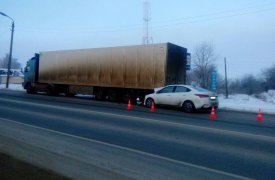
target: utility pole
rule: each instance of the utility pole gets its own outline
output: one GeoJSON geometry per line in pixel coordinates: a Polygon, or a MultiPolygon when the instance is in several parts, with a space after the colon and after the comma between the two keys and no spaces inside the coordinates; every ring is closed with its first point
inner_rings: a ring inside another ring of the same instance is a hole
{"type": "Polygon", "coordinates": [[[227,75],[227,68],[226,61],[226,57],[224,58],[225,68],[225,81],[226,95],[226,99],[228,99],[228,88],[227,75]]]}
{"type": "Polygon", "coordinates": [[[10,49],[9,57],[8,66],[7,79],[6,84],[6,88],[10,87],[9,86],[10,72],[11,67],[12,55],[13,40],[14,26],[14,20],[10,17],[4,13],[2,12],[0,12],[0,15],[4,16],[10,19],[11,21],[12,19],[12,25],[11,34],[10,49]]]}

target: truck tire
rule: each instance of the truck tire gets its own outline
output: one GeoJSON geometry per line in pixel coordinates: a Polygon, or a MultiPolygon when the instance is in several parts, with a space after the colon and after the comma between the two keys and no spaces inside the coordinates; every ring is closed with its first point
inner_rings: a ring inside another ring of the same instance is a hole
{"type": "Polygon", "coordinates": [[[65,91],[65,96],[67,97],[71,97],[75,96],[75,94],[70,92],[69,87],[67,87],[65,91]]]}
{"type": "Polygon", "coordinates": [[[104,92],[102,88],[98,88],[95,93],[95,99],[99,101],[100,101],[104,100],[105,96],[104,97],[104,92]]]}
{"type": "Polygon", "coordinates": [[[26,86],[26,92],[29,94],[34,94],[35,93],[34,89],[29,82],[26,86]]]}
{"type": "Polygon", "coordinates": [[[65,93],[65,96],[68,97],[74,97],[76,95],[73,93],[65,93]]]}
{"type": "Polygon", "coordinates": [[[130,92],[125,92],[127,93],[123,94],[122,98],[122,102],[127,104],[130,99],[132,103],[134,103],[131,97],[131,96],[130,92]]]}
{"type": "Polygon", "coordinates": [[[109,101],[114,102],[116,102],[118,99],[118,95],[116,91],[114,90],[109,90],[108,95],[109,101]]]}
{"type": "Polygon", "coordinates": [[[50,96],[56,96],[58,94],[56,88],[52,85],[48,85],[46,91],[47,95],[50,96]]]}

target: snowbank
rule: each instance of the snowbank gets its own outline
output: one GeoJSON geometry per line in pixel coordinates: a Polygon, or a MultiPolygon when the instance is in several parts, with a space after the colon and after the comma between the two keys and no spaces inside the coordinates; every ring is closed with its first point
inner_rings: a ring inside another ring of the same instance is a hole
{"type": "Polygon", "coordinates": [[[275,90],[271,90],[266,93],[262,93],[258,95],[251,96],[243,94],[228,95],[230,96],[227,100],[224,95],[219,95],[219,100],[220,104],[219,107],[220,109],[233,110],[251,112],[258,112],[260,108],[262,112],[265,113],[271,114],[275,114],[275,90]]]}
{"type": "Polygon", "coordinates": [[[266,102],[275,104],[275,90],[270,90],[266,93],[262,93],[258,95],[254,96],[256,97],[260,99],[261,99],[266,102]]]}
{"type": "MultiPolygon", "coordinates": [[[[219,100],[220,104],[219,105],[219,109],[232,110],[241,111],[252,112],[256,113],[260,108],[263,113],[274,114],[275,114],[275,90],[270,90],[267,92],[256,95],[251,96],[243,94],[228,95],[230,96],[227,100],[224,95],[219,95],[219,100]]],[[[24,90],[21,84],[10,84],[8,89],[20,91],[24,91],[24,90]]],[[[5,89],[5,84],[0,84],[0,89],[5,89]]]]}

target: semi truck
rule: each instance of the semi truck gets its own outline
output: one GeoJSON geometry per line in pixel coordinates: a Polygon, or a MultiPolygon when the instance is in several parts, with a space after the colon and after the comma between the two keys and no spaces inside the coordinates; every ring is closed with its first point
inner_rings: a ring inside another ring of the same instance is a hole
{"type": "Polygon", "coordinates": [[[154,88],[160,87],[172,84],[185,84],[186,80],[186,63],[189,56],[187,49],[171,43],[162,43],[158,44],[141,45],[97,48],[69,50],[49,51],[38,53],[27,62],[24,72],[24,81],[22,84],[27,93],[31,94],[39,92],[44,92],[49,95],[57,95],[61,93],[71,96],[78,94],[89,94],[94,95],[95,99],[99,100],[120,101],[126,102],[130,99],[134,102],[138,99],[142,102],[146,94],[153,92],[154,88]]]}

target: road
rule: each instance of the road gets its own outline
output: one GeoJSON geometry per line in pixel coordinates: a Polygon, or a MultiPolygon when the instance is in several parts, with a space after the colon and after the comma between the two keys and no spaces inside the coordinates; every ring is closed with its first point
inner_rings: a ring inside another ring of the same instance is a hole
{"type": "Polygon", "coordinates": [[[263,114],[264,119],[261,123],[256,121],[256,113],[247,113],[216,110],[217,120],[210,120],[208,113],[199,113],[189,114],[174,110],[169,110],[157,107],[155,113],[150,113],[148,108],[134,106],[132,111],[125,110],[127,105],[114,103],[94,101],[89,98],[51,97],[44,95],[29,95],[21,91],[0,90],[0,151],[7,153],[42,167],[54,170],[62,174],[75,179],[275,179],[275,116],[263,114]]]}

